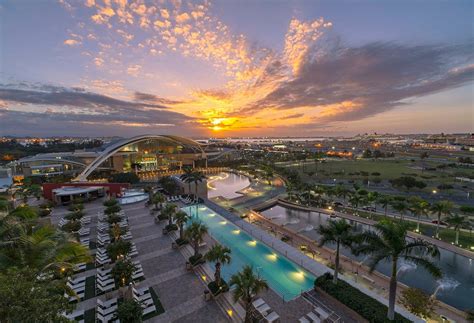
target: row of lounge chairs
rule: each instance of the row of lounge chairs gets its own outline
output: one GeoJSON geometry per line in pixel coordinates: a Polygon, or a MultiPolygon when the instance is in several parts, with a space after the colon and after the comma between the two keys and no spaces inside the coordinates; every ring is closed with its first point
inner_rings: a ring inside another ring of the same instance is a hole
{"type": "MultiPolygon", "coordinates": [[[[116,314],[118,307],[118,298],[112,298],[112,299],[103,301],[97,298],[96,316],[96,320],[100,323],[119,322],[116,318],[116,314]]],[[[132,287],[133,299],[140,303],[143,309],[143,316],[156,311],[156,309],[149,287],[145,287],[138,289],[132,287]]]]}
{"type": "Polygon", "coordinates": [[[270,323],[275,322],[279,322],[280,317],[279,316],[275,311],[272,311],[271,307],[261,298],[259,298],[251,303],[254,310],[254,313],[259,317],[261,317],[263,322],[267,322],[270,323]]]}
{"type": "Polygon", "coordinates": [[[141,303],[143,310],[143,315],[146,315],[155,311],[156,311],[156,309],[152,296],[148,287],[144,287],[139,289],[134,289],[136,288],[132,287],[133,297],[137,302],[141,303]]]}
{"type": "Polygon", "coordinates": [[[97,271],[96,278],[96,294],[101,294],[112,290],[115,289],[115,282],[111,274],[111,269],[112,268],[108,269],[99,268],[97,271]]]}
{"type": "Polygon", "coordinates": [[[113,298],[113,299],[102,301],[99,299],[97,299],[96,316],[97,322],[103,323],[114,322],[120,322],[118,321],[120,320],[116,319],[116,314],[118,307],[118,302],[117,298],[113,298]]]}
{"type": "Polygon", "coordinates": [[[192,198],[188,196],[184,197],[180,196],[179,198],[181,202],[183,202],[185,204],[194,204],[198,203],[198,198],[192,198]]]}
{"type": "Polygon", "coordinates": [[[71,302],[78,301],[83,299],[85,295],[85,284],[86,278],[85,276],[83,277],[76,277],[78,278],[69,277],[67,282],[66,284],[69,289],[75,294],[70,296],[66,293],[65,292],[65,297],[69,297],[69,301],[71,302]]]}
{"type": "Polygon", "coordinates": [[[319,307],[315,307],[315,309],[299,319],[299,323],[309,323],[313,322],[316,323],[327,322],[328,318],[329,318],[330,314],[326,312],[326,311],[319,307]]]}

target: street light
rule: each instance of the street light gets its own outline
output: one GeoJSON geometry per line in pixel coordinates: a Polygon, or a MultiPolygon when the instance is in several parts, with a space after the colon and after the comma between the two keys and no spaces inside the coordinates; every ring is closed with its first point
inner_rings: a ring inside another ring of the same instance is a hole
{"type": "Polygon", "coordinates": [[[433,194],[437,194],[437,191],[435,190],[432,191],[433,194]]]}

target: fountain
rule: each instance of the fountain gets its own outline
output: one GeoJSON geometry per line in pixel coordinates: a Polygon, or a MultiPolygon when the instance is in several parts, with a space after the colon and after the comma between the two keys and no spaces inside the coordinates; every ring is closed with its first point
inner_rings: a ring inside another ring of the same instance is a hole
{"type": "Polygon", "coordinates": [[[417,268],[416,264],[412,263],[414,262],[402,261],[400,264],[399,268],[397,272],[397,276],[402,273],[409,271],[414,270],[417,268]]]}
{"type": "Polygon", "coordinates": [[[441,290],[445,291],[446,290],[453,290],[458,286],[460,285],[460,282],[452,278],[447,277],[439,280],[437,280],[437,285],[438,285],[434,291],[431,297],[436,298],[437,293],[441,290]]]}

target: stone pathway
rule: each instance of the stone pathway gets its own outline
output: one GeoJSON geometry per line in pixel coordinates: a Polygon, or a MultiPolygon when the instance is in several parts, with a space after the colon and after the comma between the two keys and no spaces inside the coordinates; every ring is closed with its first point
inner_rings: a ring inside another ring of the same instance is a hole
{"type": "MultiPolygon", "coordinates": [[[[162,228],[167,223],[155,224],[154,219],[149,213],[149,209],[142,203],[122,207],[129,220],[129,228],[133,236],[133,241],[138,249],[138,256],[132,259],[141,262],[146,279],[136,285],[153,287],[166,312],[147,321],[152,322],[228,322],[227,317],[215,302],[205,302],[203,295],[204,285],[194,273],[186,271],[185,264],[186,258],[179,252],[171,248],[172,241],[170,237],[162,234],[162,228]]],[[[87,226],[91,228],[91,240],[95,240],[96,234],[97,212],[104,209],[100,200],[85,204],[86,214],[92,216],[92,223],[87,226]]],[[[77,309],[87,310],[95,307],[98,298],[104,300],[119,296],[120,291],[116,290],[109,293],[83,301],[77,304],[77,309]]],[[[66,207],[57,207],[52,215],[52,222],[56,223],[68,212],[66,207]]],[[[81,276],[93,276],[96,272],[96,268],[77,274],[81,276]]]]}

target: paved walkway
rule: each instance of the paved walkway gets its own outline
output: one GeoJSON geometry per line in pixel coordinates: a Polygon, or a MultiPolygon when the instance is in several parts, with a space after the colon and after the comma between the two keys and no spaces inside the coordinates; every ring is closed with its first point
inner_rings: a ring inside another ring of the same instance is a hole
{"type": "MultiPolygon", "coordinates": [[[[149,213],[149,209],[142,203],[122,207],[129,220],[129,227],[139,255],[133,259],[141,262],[146,279],[136,285],[152,287],[157,294],[165,310],[163,314],[154,317],[148,322],[211,322],[228,322],[227,317],[215,302],[205,302],[203,295],[204,285],[194,273],[186,271],[185,266],[186,260],[180,252],[171,248],[171,237],[162,235],[162,227],[167,223],[155,224],[154,219],[149,213]]],[[[91,240],[96,240],[97,212],[103,210],[102,201],[97,200],[91,203],[85,203],[85,213],[91,216],[92,223],[86,227],[91,227],[91,240]]],[[[119,296],[119,291],[115,290],[104,295],[88,299],[77,304],[77,309],[87,310],[95,307],[98,298],[104,300],[119,296]]],[[[68,213],[67,208],[62,206],[55,209],[52,214],[52,223],[58,223],[60,218],[68,213]]],[[[81,276],[93,276],[96,272],[96,268],[77,274],[81,276]]]]}

